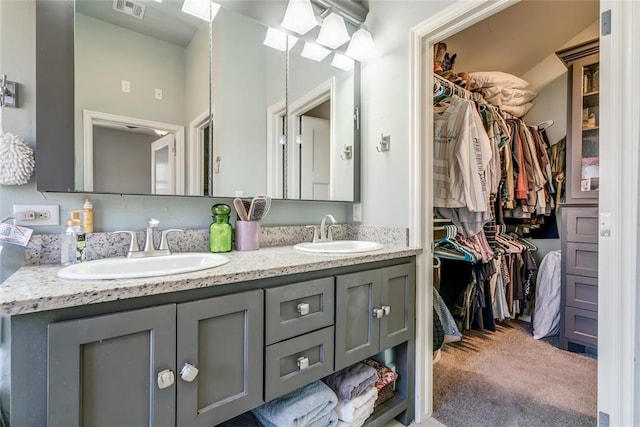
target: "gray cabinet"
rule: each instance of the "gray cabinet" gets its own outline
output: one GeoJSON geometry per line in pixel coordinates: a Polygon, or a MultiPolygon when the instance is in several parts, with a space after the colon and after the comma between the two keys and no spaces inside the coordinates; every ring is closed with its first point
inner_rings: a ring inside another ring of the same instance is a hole
{"type": "Polygon", "coordinates": [[[345,275],[336,276],[336,347],[335,366],[336,370],[344,368],[396,345],[413,339],[415,318],[415,270],[413,265],[401,265],[345,275]]]}
{"type": "Polygon", "coordinates": [[[48,426],[211,426],[244,412],[262,403],[263,291],[254,291],[179,304],[172,304],[89,318],[60,322],[49,325],[48,360],[48,426]],[[180,370],[187,363],[200,370],[192,382],[181,379],[180,370]],[[158,377],[164,370],[175,379],[164,388],[160,388],[158,377]]]}
{"type": "Polygon", "coordinates": [[[128,312],[56,323],[49,325],[48,362],[48,427],[93,426],[97,427],[128,426],[175,426],[175,387],[158,389],[156,376],[161,370],[170,369],[175,370],[175,346],[176,342],[175,305],[165,305],[128,312]]]}
{"type": "Polygon", "coordinates": [[[556,52],[568,68],[568,104],[566,178],[566,201],[561,207],[562,288],[561,302],[560,345],[566,349],[583,351],[585,346],[596,349],[597,345],[598,293],[598,205],[599,183],[599,153],[601,146],[599,127],[599,45],[596,39],[556,52]]]}
{"type": "Polygon", "coordinates": [[[269,344],[265,348],[265,401],[270,400],[331,374],[334,370],[334,277],[328,277],[319,279],[265,289],[265,344],[269,344]]]}

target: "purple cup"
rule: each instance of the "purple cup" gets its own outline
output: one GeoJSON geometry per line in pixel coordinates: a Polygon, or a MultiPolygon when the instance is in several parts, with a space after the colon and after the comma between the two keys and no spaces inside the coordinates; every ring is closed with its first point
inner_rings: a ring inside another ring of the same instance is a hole
{"type": "Polygon", "coordinates": [[[239,221],[236,222],[235,237],[235,244],[236,250],[243,251],[255,250],[259,249],[260,224],[259,221],[239,221]]]}

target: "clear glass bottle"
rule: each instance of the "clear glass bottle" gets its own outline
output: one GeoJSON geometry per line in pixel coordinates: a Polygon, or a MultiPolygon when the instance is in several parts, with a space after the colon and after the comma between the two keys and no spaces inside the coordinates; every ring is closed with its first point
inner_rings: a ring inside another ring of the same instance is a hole
{"type": "Polygon", "coordinates": [[[211,207],[213,221],[210,226],[210,251],[214,253],[225,252],[231,251],[232,243],[232,229],[229,223],[229,217],[231,210],[229,206],[225,204],[216,204],[211,207]]]}

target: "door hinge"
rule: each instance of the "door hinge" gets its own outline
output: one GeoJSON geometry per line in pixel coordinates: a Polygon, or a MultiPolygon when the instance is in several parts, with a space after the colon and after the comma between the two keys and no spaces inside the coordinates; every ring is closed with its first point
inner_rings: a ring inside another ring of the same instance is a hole
{"type": "Polygon", "coordinates": [[[360,122],[359,107],[355,107],[354,110],[354,115],[355,129],[358,130],[360,129],[360,122]]]}
{"type": "Polygon", "coordinates": [[[608,11],[604,11],[601,15],[601,35],[603,36],[611,34],[611,10],[606,10],[608,11]]]}

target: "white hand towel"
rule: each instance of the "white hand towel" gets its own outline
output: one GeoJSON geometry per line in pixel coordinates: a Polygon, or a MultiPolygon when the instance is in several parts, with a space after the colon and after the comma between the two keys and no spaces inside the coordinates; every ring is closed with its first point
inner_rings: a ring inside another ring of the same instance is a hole
{"type": "Polygon", "coordinates": [[[372,405],[369,410],[363,414],[358,418],[350,422],[347,422],[339,419],[335,427],[361,427],[371,415],[374,411],[374,407],[372,405]]]}
{"type": "Polygon", "coordinates": [[[366,392],[360,396],[350,400],[339,400],[336,406],[335,410],[338,415],[338,417],[341,421],[352,422],[361,417],[370,409],[373,410],[373,406],[378,396],[378,391],[376,387],[372,386],[366,390],[366,392]]]}

